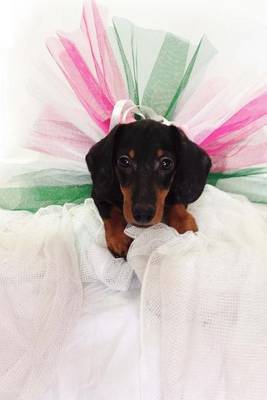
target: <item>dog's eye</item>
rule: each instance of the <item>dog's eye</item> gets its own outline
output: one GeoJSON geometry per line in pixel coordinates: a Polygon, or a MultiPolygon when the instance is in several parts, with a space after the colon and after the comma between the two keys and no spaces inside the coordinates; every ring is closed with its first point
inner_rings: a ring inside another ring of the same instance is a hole
{"type": "Polygon", "coordinates": [[[169,170],[173,168],[174,163],[172,159],[167,157],[165,157],[160,160],[160,169],[165,170],[169,170]]]}
{"type": "Polygon", "coordinates": [[[122,156],[120,157],[119,157],[118,161],[118,165],[123,168],[129,168],[131,165],[131,159],[127,156],[122,156]]]}

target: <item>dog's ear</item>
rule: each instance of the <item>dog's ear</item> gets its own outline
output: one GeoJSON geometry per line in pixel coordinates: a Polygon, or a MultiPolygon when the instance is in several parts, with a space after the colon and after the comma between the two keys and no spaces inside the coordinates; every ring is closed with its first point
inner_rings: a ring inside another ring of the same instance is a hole
{"type": "Polygon", "coordinates": [[[211,167],[211,160],[207,153],[197,145],[188,139],[185,134],[181,129],[174,126],[170,126],[175,142],[177,160],[176,171],[172,186],[172,190],[177,200],[184,204],[188,204],[197,200],[201,194],[206,183],[207,177],[211,167]]]}
{"type": "Polygon", "coordinates": [[[98,142],[91,148],[86,156],[86,160],[87,166],[91,174],[93,184],[106,189],[110,187],[114,180],[114,174],[113,157],[115,145],[116,138],[120,129],[120,125],[116,125],[110,132],[107,136],[98,142]]]}

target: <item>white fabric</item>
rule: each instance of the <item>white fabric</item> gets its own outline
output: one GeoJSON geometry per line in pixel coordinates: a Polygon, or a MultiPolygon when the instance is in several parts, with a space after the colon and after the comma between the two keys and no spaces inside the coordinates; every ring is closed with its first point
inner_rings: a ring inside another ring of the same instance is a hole
{"type": "Polygon", "coordinates": [[[84,288],[84,301],[82,313],[77,324],[68,337],[64,349],[61,354],[55,378],[48,391],[42,396],[41,400],[107,400],[111,399],[122,400],[140,400],[140,367],[139,362],[140,356],[139,333],[139,290],[133,290],[126,292],[113,291],[99,283],[90,284],[84,288]]]}
{"type": "Polygon", "coordinates": [[[79,272],[77,256],[74,245],[74,238],[68,214],[64,210],[59,214],[43,210],[39,214],[33,215],[25,213],[1,211],[0,248],[0,316],[0,398],[4,400],[37,400],[39,396],[47,387],[47,383],[53,378],[55,366],[67,332],[73,325],[78,316],[82,302],[82,289],[79,272]]]}
{"type": "MultiPolygon", "coordinates": [[[[59,356],[70,328],[74,328],[82,310],[83,301],[87,298],[81,284],[103,282],[108,289],[124,291],[141,286],[129,264],[121,259],[115,259],[105,247],[103,225],[92,200],[88,200],[83,206],[53,206],[42,209],[34,215],[27,212],[1,211],[0,228],[0,315],[0,400],[37,400],[53,379],[57,368],[61,365],[59,356]]],[[[116,342],[124,323],[121,328],[117,325],[116,342]]],[[[107,319],[110,323],[113,315],[108,313],[107,319]]],[[[102,335],[98,334],[94,341],[101,340],[102,335]]],[[[100,302],[106,294],[101,291],[100,302]]],[[[110,304],[116,304],[111,296],[110,304]]],[[[60,398],[57,391],[54,399],[60,398]]],[[[117,322],[121,319],[119,311],[117,322]]],[[[95,303],[95,294],[91,303],[95,303]]],[[[105,356],[106,347],[102,350],[105,356]]],[[[138,343],[137,334],[134,339],[138,343]]]]}
{"type": "Polygon", "coordinates": [[[113,258],[105,247],[103,226],[92,200],[80,206],[48,207],[33,215],[29,213],[1,211],[0,230],[0,257],[1,261],[0,280],[0,399],[51,400],[122,400],[153,399],[173,400],[264,400],[267,396],[266,370],[267,366],[267,222],[248,201],[238,196],[233,197],[207,185],[205,191],[191,209],[199,224],[199,232],[179,235],[171,228],[161,224],[145,230],[127,226],[127,233],[135,239],[129,251],[128,261],[113,258]],[[142,280],[141,308],[139,304],[139,282],[136,275],[142,280]]]}
{"type": "Polygon", "coordinates": [[[196,235],[191,232],[180,235],[161,224],[141,233],[137,238],[130,254],[130,261],[143,281],[141,310],[142,332],[141,338],[142,348],[142,381],[143,399],[223,400],[264,400],[267,396],[267,247],[267,226],[265,221],[245,199],[232,197],[207,185],[204,195],[190,208],[198,221],[199,231],[196,235]],[[151,253],[151,242],[155,247],[151,253]]]}

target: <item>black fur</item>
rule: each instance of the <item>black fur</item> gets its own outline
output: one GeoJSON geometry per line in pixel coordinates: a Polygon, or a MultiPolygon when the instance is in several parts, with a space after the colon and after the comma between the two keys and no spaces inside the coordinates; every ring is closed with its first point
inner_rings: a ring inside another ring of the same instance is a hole
{"type": "Polygon", "coordinates": [[[143,120],[125,125],[118,125],[103,139],[92,147],[86,157],[87,165],[92,177],[93,185],[92,196],[103,219],[109,218],[111,209],[115,205],[122,210],[123,204],[123,198],[120,187],[131,187],[133,208],[136,203],[143,203],[153,204],[156,200],[155,194],[157,189],[162,190],[170,190],[165,201],[166,206],[178,203],[187,204],[194,202],[202,194],[212,162],[206,152],[187,138],[182,130],[174,126],[167,126],[152,120],[143,120]],[[158,168],[159,158],[156,153],[160,150],[174,161],[173,169],[166,171],[158,168]],[[118,159],[125,154],[129,154],[130,149],[134,151],[135,157],[131,169],[123,168],[118,164],[118,159]]]}

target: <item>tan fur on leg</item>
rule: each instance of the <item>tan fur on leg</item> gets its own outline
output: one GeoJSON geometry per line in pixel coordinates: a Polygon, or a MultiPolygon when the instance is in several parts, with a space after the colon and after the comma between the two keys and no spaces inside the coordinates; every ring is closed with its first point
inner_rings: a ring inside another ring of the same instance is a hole
{"type": "Polygon", "coordinates": [[[124,234],[124,230],[126,226],[126,222],[121,211],[115,207],[113,207],[110,218],[104,220],[105,233],[107,245],[109,249],[114,255],[125,258],[127,254],[130,245],[133,240],[124,234]]]}
{"type": "Polygon", "coordinates": [[[175,204],[169,208],[167,218],[168,225],[176,229],[178,233],[184,233],[188,231],[191,231],[196,232],[198,229],[196,222],[193,216],[187,211],[185,206],[182,204],[175,204]]]}

